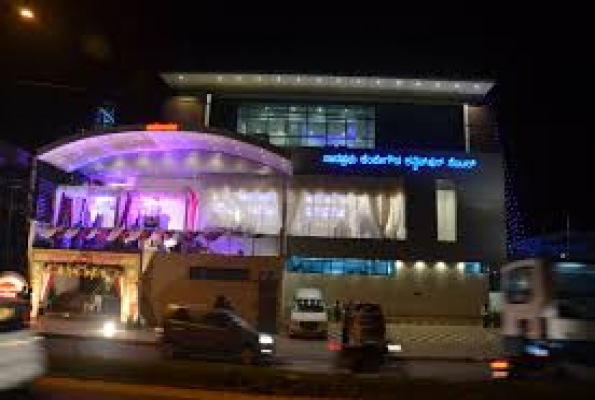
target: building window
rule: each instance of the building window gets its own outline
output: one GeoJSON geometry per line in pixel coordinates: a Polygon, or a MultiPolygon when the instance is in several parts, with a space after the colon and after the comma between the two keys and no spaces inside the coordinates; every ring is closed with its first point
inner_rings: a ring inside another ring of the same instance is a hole
{"type": "Polygon", "coordinates": [[[299,236],[345,238],[359,238],[403,240],[406,238],[405,214],[405,194],[399,189],[387,189],[380,192],[357,192],[348,190],[332,191],[296,188],[291,193],[287,221],[288,231],[291,235],[299,236]]]}
{"type": "Polygon", "coordinates": [[[532,294],[532,285],[533,267],[520,267],[510,271],[504,275],[503,284],[504,293],[508,302],[512,304],[523,304],[530,301],[532,294]]]}
{"type": "Polygon", "coordinates": [[[438,180],[436,188],[436,199],[437,221],[437,240],[447,242],[455,242],[457,238],[457,226],[456,222],[457,218],[457,203],[456,192],[452,181],[444,180],[438,180]]]}
{"type": "Polygon", "coordinates": [[[292,256],[287,262],[287,271],[297,273],[333,274],[334,275],[367,275],[386,276],[393,275],[395,271],[395,261],[385,260],[355,259],[331,258],[309,258],[292,256]]]}
{"type": "Polygon", "coordinates": [[[285,147],[323,147],[374,148],[375,130],[375,108],[368,106],[314,105],[247,104],[239,107],[238,112],[237,128],[240,133],[251,136],[259,137],[275,145],[285,147]]]}
{"type": "Polygon", "coordinates": [[[230,281],[246,281],[250,279],[250,274],[248,269],[230,268],[218,268],[196,267],[189,267],[189,279],[194,280],[207,280],[230,281]]]}

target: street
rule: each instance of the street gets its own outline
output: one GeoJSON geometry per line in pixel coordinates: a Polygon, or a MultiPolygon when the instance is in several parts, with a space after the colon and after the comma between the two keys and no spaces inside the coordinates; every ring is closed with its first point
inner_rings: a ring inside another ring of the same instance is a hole
{"type": "MultiPolygon", "coordinates": [[[[479,361],[471,362],[463,359],[441,360],[436,360],[407,357],[402,359],[391,361],[380,374],[389,376],[426,379],[433,379],[447,381],[475,381],[489,378],[489,373],[486,362],[479,361]]],[[[157,347],[151,344],[129,344],[115,341],[97,340],[84,340],[68,338],[47,338],[46,344],[49,354],[64,356],[79,357],[83,356],[113,359],[133,359],[139,361],[152,361],[160,359],[161,355],[157,347]]],[[[315,372],[331,372],[336,370],[334,363],[335,353],[326,349],[326,341],[290,339],[285,337],[277,337],[277,353],[272,367],[289,370],[315,372]]]]}

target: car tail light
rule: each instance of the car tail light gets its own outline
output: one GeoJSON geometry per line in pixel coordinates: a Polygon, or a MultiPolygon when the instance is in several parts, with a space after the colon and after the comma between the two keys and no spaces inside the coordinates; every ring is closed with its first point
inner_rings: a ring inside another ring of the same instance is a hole
{"type": "Polygon", "coordinates": [[[509,360],[498,359],[500,360],[495,360],[490,363],[491,376],[495,379],[503,379],[509,377],[510,371],[511,366],[509,360]]]}
{"type": "Polygon", "coordinates": [[[338,351],[342,350],[342,344],[340,341],[334,340],[329,340],[328,343],[328,349],[331,351],[338,351]]]}

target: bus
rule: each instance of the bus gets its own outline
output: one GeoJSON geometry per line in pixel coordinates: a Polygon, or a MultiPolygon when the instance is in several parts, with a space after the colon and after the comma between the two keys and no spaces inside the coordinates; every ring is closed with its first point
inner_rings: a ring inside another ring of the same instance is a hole
{"type": "Polygon", "coordinates": [[[595,356],[595,262],[569,260],[565,259],[542,259],[536,258],[516,261],[503,266],[501,270],[502,284],[502,315],[501,326],[504,347],[507,357],[517,357],[525,355],[572,364],[594,366],[595,356]]]}

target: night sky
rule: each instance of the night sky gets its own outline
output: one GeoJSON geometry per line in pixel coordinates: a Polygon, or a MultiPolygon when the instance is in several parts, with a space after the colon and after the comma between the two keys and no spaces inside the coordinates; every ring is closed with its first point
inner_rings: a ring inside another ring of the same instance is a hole
{"type": "Polygon", "coordinates": [[[499,127],[514,174],[519,204],[529,233],[545,233],[565,228],[568,211],[572,228],[586,230],[595,228],[595,196],[589,185],[593,182],[587,118],[593,113],[591,95],[587,92],[589,39],[587,22],[578,17],[579,9],[567,14],[560,9],[498,10],[489,4],[458,9],[411,10],[398,3],[396,9],[374,7],[371,3],[338,3],[334,10],[306,2],[279,2],[262,6],[252,3],[241,8],[231,4],[216,10],[217,2],[180,2],[52,0],[26,2],[39,13],[33,24],[20,21],[13,8],[20,1],[0,0],[0,117],[2,121],[2,140],[32,150],[90,124],[93,107],[107,101],[117,104],[121,123],[153,121],[168,90],[156,75],[163,70],[208,70],[264,72],[295,72],[453,78],[489,78],[498,83],[488,99],[499,107],[499,127]],[[180,4],[196,4],[194,9],[180,4]]]}

